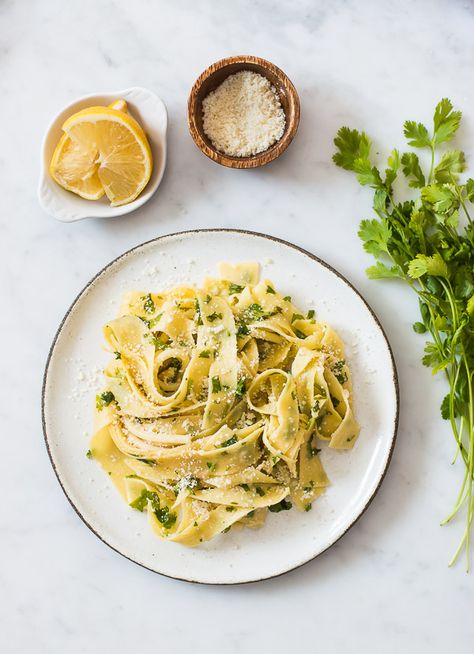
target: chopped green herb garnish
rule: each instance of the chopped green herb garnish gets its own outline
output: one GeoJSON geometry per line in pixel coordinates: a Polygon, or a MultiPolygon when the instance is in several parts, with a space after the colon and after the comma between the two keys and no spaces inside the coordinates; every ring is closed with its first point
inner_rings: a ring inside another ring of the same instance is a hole
{"type": "Polygon", "coordinates": [[[304,318],[305,317],[301,314],[296,313],[292,315],[291,323],[295,322],[297,320],[303,320],[304,318]]]}
{"type": "MultiPolygon", "coordinates": [[[[222,531],[222,533],[228,533],[230,531],[231,527],[231,525],[229,526],[222,531]]],[[[200,542],[202,542],[202,539],[200,539],[200,542]]]]}
{"type": "Polygon", "coordinates": [[[139,319],[148,327],[150,327],[150,321],[147,319],[141,316],[138,316],[139,319]]]}
{"type": "Polygon", "coordinates": [[[266,314],[262,307],[258,303],[253,303],[246,309],[244,313],[247,321],[260,321],[265,319],[266,314]]]}
{"type": "Polygon", "coordinates": [[[217,393],[221,391],[221,385],[220,380],[218,376],[214,376],[211,380],[212,389],[212,393],[217,393]]]}
{"type": "Polygon", "coordinates": [[[275,291],[271,286],[267,285],[266,290],[267,294],[275,294],[275,291]]]}
{"type": "Polygon", "coordinates": [[[312,309],[308,311],[307,315],[307,319],[309,319],[310,320],[314,318],[315,314],[315,310],[312,309]]]}
{"type": "Polygon", "coordinates": [[[198,299],[196,297],[195,302],[195,311],[197,318],[197,325],[203,325],[203,324],[200,307],[198,299]]]}
{"type": "Polygon", "coordinates": [[[149,491],[145,489],[144,489],[138,497],[129,504],[129,506],[142,512],[143,512],[147,505],[147,504],[149,497],[149,491]]]}
{"type": "Polygon", "coordinates": [[[161,507],[159,497],[156,492],[144,489],[136,499],[130,503],[131,507],[140,511],[144,511],[149,501],[157,520],[162,524],[165,529],[170,529],[176,521],[177,517],[175,513],[170,512],[168,506],[161,507]]]}
{"type": "Polygon", "coordinates": [[[289,500],[283,499],[278,503],[268,507],[270,512],[274,512],[277,513],[283,511],[289,510],[292,508],[292,504],[289,500]]]}
{"type": "Polygon", "coordinates": [[[204,297],[204,301],[207,305],[211,300],[212,299],[211,295],[207,294],[205,298],[204,297]]]}
{"type": "Polygon", "coordinates": [[[332,366],[332,371],[337,380],[341,385],[347,382],[348,378],[347,374],[343,369],[345,365],[345,360],[339,360],[332,366]]]}
{"type": "Polygon", "coordinates": [[[284,301],[289,302],[291,303],[292,299],[291,296],[285,296],[283,299],[284,301]]]}
{"type": "Polygon", "coordinates": [[[165,529],[169,529],[175,524],[177,517],[175,513],[169,511],[169,508],[165,506],[165,507],[154,509],[155,516],[165,529]]]}
{"type": "Polygon", "coordinates": [[[330,397],[334,408],[338,408],[337,407],[340,403],[340,401],[336,398],[331,395],[330,397]]]}
{"type": "Polygon", "coordinates": [[[305,333],[298,329],[294,329],[294,332],[296,336],[300,339],[304,339],[308,336],[305,333]]]}
{"type": "Polygon", "coordinates": [[[155,309],[155,305],[150,293],[146,296],[145,297],[145,301],[143,306],[145,313],[151,314],[154,313],[155,309]]]}
{"type": "Polygon", "coordinates": [[[251,491],[250,490],[250,488],[248,484],[244,483],[240,484],[240,486],[247,492],[251,491]]]}
{"type": "Polygon", "coordinates": [[[246,389],[246,382],[245,378],[240,378],[237,383],[236,389],[236,393],[235,393],[237,398],[241,398],[244,396],[246,389]]]}
{"type": "Polygon", "coordinates": [[[229,295],[234,294],[241,293],[244,289],[245,287],[234,283],[230,283],[229,286],[229,295]]]}
{"type": "Polygon", "coordinates": [[[199,483],[198,479],[192,476],[187,476],[189,477],[184,477],[179,480],[175,485],[173,491],[177,494],[184,489],[193,490],[198,487],[199,483]]]}
{"type": "Polygon", "coordinates": [[[115,359],[121,359],[121,353],[117,351],[115,353],[114,351],[115,359]]]}
{"type": "Polygon", "coordinates": [[[214,471],[216,468],[216,464],[212,462],[206,462],[206,464],[210,471],[214,471]]]}
{"type": "Polygon", "coordinates": [[[213,322],[219,319],[219,321],[223,317],[222,313],[213,312],[213,313],[207,316],[207,320],[210,322],[213,322]]]}
{"type": "Polygon", "coordinates": [[[110,403],[115,400],[115,398],[114,394],[110,391],[106,391],[99,395],[96,395],[96,406],[97,410],[101,411],[103,408],[109,406],[110,403]]]}
{"type": "Polygon", "coordinates": [[[255,490],[259,496],[264,496],[266,494],[264,490],[259,486],[257,486],[255,490]]]}
{"type": "Polygon", "coordinates": [[[306,511],[304,512],[309,512],[312,508],[312,504],[310,503],[306,505],[304,510],[306,511]]]}
{"type": "Polygon", "coordinates": [[[238,326],[236,334],[238,335],[236,336],[244,336],[249,334],[250,333],[248,327],[245,323],[240,323],[238,326]]]}
{"type": "Polygon", "coordinates": [[[91,449],[89,449],[88,451],[87,449],[86,456],[87,458],[92,459],[93,457],[93,453],[91,449]]]}
{"type": "Polygon", "coordinates": [[[234,434],[234,435],[225,441],[223,442],[218,446],[216,447],[228,447],[238,442],[238,438],[237,435],[234,434]]]}
{"type": "Polygon", "coordinates": [[[210,350],[204,350],[199,354],[199,358],[210,358],[211,353],[210,350]]]}
{"type": "Polygon", "coordinates": [[[156,326],[159,322],[160,321],[162,316],[163,316],[163,313],[160,313],[154,318],[148,321],[148,324],[150,328],[152,328],[156,326]]]}
{"type": "Polygon", "coordinates": [[[251,518],[253,518],[255,514],[255,510],[253,510],[249,512],[246,517],[251,518]]]}
{"type": "Polygon", "coordinates": [[[227,506],[226,509],[227,512],[234,512],[236,510],[235,507],[229,506],[227,506]]]}
{"type": "Polygon", "coordinates": [[[166,343],[162,341],[160,337],[154,336],[150,336],[149,338],[150,342],[154,345],[156,349],[161,350],[167,349],[171,345],[168,343],[166,343]]]}
{"type": "Polygon", "coordinates": [[[318,455],[320,453],[321,449],[317,448],[314,448],[312,444],[312,439],[309,439],[307,445],[308,451],[308,455],[311,459],[314,456],[318,455]]]}

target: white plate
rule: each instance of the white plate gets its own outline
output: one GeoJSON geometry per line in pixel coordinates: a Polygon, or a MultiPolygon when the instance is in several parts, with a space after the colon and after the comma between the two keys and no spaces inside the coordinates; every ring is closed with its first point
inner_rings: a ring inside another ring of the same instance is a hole
{"type": "Polygon", "coordinates": [[[93,217],[112,217],[126,214],[140,207],[150,199],[157,189],[162,179],[166,164],[166,148],[167,114],[163,101],[153,92],[141,87],[133,87],[119,91],[92,94],[76,99],[54,117],[45,133],[42,144],[40,177],[38,189],[38,199],[44,210],[62,222],[72,222],[93,217]],[[140,124],[148,137],[153,157],[153,168],[150,180],[140,195],[132,202],[116,207],[111,207],[109,201],[105,196],[101,200],[90,201],[60,187],[49,175],[49,166],[53,153],[62,134],[62,126],[65,120],[76,112],[91,106],[106,106],[120,97],[127,102],[130,113],[140,124]]]}
{"type": "Polygon", "coordinates": [[[53,466],[64,491],[80,517],[102,540],[124,556],[152,570],[171,577],[202,583],[231,584],[255,581],[282,574],[312,559],[336,542],[364,512],[379,487],[387,468],[394,444],[398,419],[398,390],[395,366],[389,345],[377,319],[362,297],[342,276],[312,255],[288,243],[263,235],[232,230],[200,230],[161,237],[130,250],[104,268],[82,291],[66,315],[54,340],[46,368],[43,391],[43,425],[46,442],[53,466]],[[262,273],[273,280],[280,293],[291,295],[296,305],[305,310],[314,307],[319,318],[329,321],[347,344],[347,359],[353,374],[355,413],[362,427],[360,436],[353,450],[345,452],[323,449],[322,460],[332,483],[326,494],[315,502],[311,512],[301,513],[295,510],[270,515],[262,529],[232,531],[194,549],[158,540],[149,529],[144,515],[129,508],[121,499],[110,481],[95,462],[86,458],[91,427],[94,398],[102,380],[100,370],[109,357],[102,349],[102,325],[115,316],[122,291],[129,289],[158,290],[183,282],[199,283],[204,275],[216,273],[215,264],[219,261],[259,260],[262,264],[262,273]]]}

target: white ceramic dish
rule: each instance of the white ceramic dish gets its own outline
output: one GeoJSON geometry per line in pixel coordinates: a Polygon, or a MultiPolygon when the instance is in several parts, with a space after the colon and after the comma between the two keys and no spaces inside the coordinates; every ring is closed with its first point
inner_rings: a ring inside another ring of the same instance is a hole
{"type": "Polygon", "coordinates": [[[314,256],[288,243],[263,235],[233,230],[199,230],[162,237],[136,247],[109,264],[81,292],[67,313],[56,334],[46,366],[43,391],[43,425],[46,442],[53,466],[64,491],[80,517],[103,541],[128,558],[152,570],[174,578],[203,583],[231,584],[255,581],[279,575],[306,563],[328,548],[344,534],[364,512],[379,487],[388,466],[395,440],[398,418],[398,390],[396,372],[390,348],[378,320],[360,295],[342,276],[314,256]],[[346,356],[353,374],[356,415],[362,426],[360,437],[353,450],[346,452],[323,450],[321,455],[332,484],[324,496],[316,501],[311,512],[301,514],[295,510],[270,515],[264,527],[257,530],[232,531],[194,549],[158,540],[149,529],[144,515],[127,507],[99,466],[85,456],[90,436],[94,398],[101,381],[100,369],[109,357],[102,349],[102,325],[115,316],[122,291],[129,289],[157,290],[182,282],[199,282],[205,274],[215,273],[215,264],[224,257],[226,261],[257,260],[262,263],[262,274],[272,279],[281,292],[292,296],[296,305],[304,309],[314,307],[319,317],[330,322],[343,338],[347,346],[346,356]]]}
{"type": "Polygon", "coordinates": [[[163,176],[166,164],[166,147],[167,113],[163,101],[154,93],[144,88],[134,87],[119,91],[88,95],[74,101],[57,114],[50,124],[43,139],[41,155],[41,167],[38,194],[39,201],[44,210],[59,220],[65,222],[74,222],[85,218],[98,217],[112,217],[122,215],[133,211],[148,201],[156,191],[163,176]],[[48,170],[52,155],[62,133],[61,126],[70,115],[87,107],[107,105],[119,98],[126,100],[131,114],[139,121],[149,140],[153,157],[153,170],[150,180],[142,193],[131,203],[117,207],[111,207],[106,197],[96,201],[86,200],[77,195],[62,188],[50,177],[48,170]]]}

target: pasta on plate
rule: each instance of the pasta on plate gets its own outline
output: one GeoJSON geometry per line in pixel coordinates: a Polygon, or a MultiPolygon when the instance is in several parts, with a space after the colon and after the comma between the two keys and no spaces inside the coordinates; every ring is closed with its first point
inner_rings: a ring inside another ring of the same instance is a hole
{"type": "Polygon", "coordinates": [[[106,385],[96,399],[96,427],[89,452],[108,473],[124,499],[133,508],[147,513],[149,524],[158,537],[193,547],[235,527],[261,527],[268,513],[296,507],[307,511],[330,483],[319,457],[321,440],[331,448],[351,449],[360,431],[353,414],[351,376],[344,358],[344,344],[330,326],[317,320],[313,309],[303,314],[267,280],[259,281],[258,263],[220,264],[218,278],[206,278],[201,288],[178,286],[160,293],[131,292],[126,295],[118,318],[104,325],[106,347],[113,355],[104,372],[106,385]]]}

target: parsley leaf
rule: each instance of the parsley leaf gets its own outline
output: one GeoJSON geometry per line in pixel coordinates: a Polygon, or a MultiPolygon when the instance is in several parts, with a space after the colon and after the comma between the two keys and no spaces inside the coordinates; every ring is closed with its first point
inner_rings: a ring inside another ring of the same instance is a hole
{"type": "Polygon", "coordinates": [[[372,279],[395,278],[400,277],[398,269],[394,266],[390,268],[378,261],[375,265],[371,266],[366,269],[367,278],[372,279]]]}
{"type": "Polygon", "coordinates": [[[388,242],[391,236],[391,232],[390,228],[385,221],[379,221],[375,219],[370,220],[366,219],[361,221],[358,235],[364,243],[364,249],[370,253],[377,257],[384,252],[388,252],[388,242]]]}
{"type": "Polygon", "coordinates": [[[334,142],[339,152],[333,155],[333,161],[339,166],[347,170],[354,170],[354,165],[357,160],[368,158],[370,151],[370,142],[367,136],[364,132],[360,133],[356,130],[352,130],[347,127],[341,127],[338,132],[334,142]]]}
{"type": "Polygon", "coordinates": [[[425,186],[425,178],[420,166],[418,155],[411,152],[409,153],[403,153],[401,160],[403,173],[409,180],[409,186],[413,188],[421,188],[425,186]]]}
{"type": "Polygon", "coordinates": [[[464,171],[465,167],[465,156],[463,152],[458,150],[444,152],[440,161],[434,169],[434,177],[437,182],[442,183],[448,183],[458,179],[460,173],[464,171]]]}
{"type": "Polygon", "coordinates": [[[462,115],[460,111],[454,111],[453,106],[450,100],[446,98],[443,98],[436,107],[433,120],[434,126],[434,136],[433,140],[435,145],[451,140],[459,127],[462,115]]]}
{"type": "Polygon", "coordinates": [[[437,277],[441,277],[448,278],[448,270],[447,265],[439,253],[437,253],[431,256],[427,256],[422,254],[418,254],[417,257],[410,262],[408,268],[408,274],[414,279],[419,278],[425,274],[428,274],[437,277]]]}

